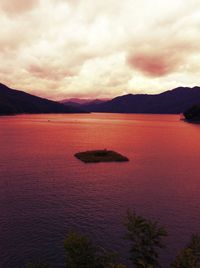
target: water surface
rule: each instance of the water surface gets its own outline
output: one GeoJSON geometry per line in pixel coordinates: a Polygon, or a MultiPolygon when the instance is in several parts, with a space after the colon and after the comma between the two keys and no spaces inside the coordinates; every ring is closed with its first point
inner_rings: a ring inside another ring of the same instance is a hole
{"type": "Polygon", "coordinates": [[[0,268],[20,268],[30,261],[37,260],[46,261],[54,267],[63,267],[64,255],[62,247],[64,237],[69,230],[74,229],[90,235],[94,241],[108,249],[112,248],[119,251],[124,258],[128,249],[126,243],[122,238],[125,231],[122,224],[127,208],[135,209],[137,213],[158,221],[168,229],[169,235],[167,242],[168,246],[162,258],[165,268],[179,250],[188,240],[192,233],[200,232],[200,125],[189,124],[179,120],[179,115],[145,115],[111,114],[83,114],[79,115],[25,115],[0,118],[0,268]],[[105,148],[118,151],[129,158],[131,162],[119,163],[84,164],[73,156],[78,151],[105,148]]]}

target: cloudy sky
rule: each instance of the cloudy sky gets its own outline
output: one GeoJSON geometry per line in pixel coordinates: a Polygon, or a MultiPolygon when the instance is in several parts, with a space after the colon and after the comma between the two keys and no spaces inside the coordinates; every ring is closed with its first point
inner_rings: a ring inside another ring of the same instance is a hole
{"type": "Polygon", "coordinates": [[[0,0],[0,81],[11,87],[21,89],[33,94],[57,100],[69,97],[110,97],[130,93],[156,93],[182,85],[187,86],[200,85],[200,0],[84,0],[0,0]]]}

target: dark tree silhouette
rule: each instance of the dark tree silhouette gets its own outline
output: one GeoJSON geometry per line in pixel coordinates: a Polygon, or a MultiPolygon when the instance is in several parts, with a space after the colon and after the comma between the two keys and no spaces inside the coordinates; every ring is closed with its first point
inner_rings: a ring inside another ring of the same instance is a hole
{"type": "Polygon", "coordinates": [[[166,230],[162,227],[160,227],[157,223],[146,219],[140,216],[136,215],[136,213],[128,211],[125,225],[127,229],[127,233],[125,238],[131,241],[131,248],[130,252],[131,256],[130,258],[134,266],[138,268],[156,268],[160,266],[158,259],[159,255],[158,250],[163,247],[163,239],[167,234],[166,230]]]}
{"type": "Polygon", "coordinates": [[[125,268],[125,266],[116,263],[116,254],[106,252],[103,248],[94,246],[92,242],[87,236],[74,232],[70,232],[67,237],[64,243],[64,245],[67,255],[67,261],[66,259],[67,268],[125,268]]]}
{"type": "Polygon", "coordinates": [[[200,235],[193,235],[190,242],[180,253],[176,258],[174,262],[172,263],[171,267],[174,268],[199,268],[200,266],[200,235]]]}

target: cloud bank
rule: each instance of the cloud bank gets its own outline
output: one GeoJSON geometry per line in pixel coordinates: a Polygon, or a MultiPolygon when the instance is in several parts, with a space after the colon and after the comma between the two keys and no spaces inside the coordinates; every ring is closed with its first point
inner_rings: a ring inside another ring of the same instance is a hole
{"type": "Polygon", "coordinates": [[[195,0],[179,0],[175,1],[153,0],[129,0],[123,1],[117,0],[97,1],[89,0],[0,0],[0,55],[1,59],[0,74],[0,81],[10,86],[21,89],[34,94],[58,100],[63,98],[76,96],[81,97],[109,97],[129,93],[157,93],[180,85],[187,86],[198,85],[200,54],[199,44],[200,10],[200,3],[195,0]]]}

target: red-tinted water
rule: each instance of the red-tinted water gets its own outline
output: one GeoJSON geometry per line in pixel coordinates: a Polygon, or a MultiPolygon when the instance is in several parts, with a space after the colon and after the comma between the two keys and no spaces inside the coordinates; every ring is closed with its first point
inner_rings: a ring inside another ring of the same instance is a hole
{"type": "Polygon", "coordinates": [[[189,239],[192,233],[200,232],[200,125],[189,124],[179,120],[179,115],[138,115],[116,114],[83,114],[81,115],[29,115],[0,118],[0,268],[11,268],[22,267],[26,262],[40,259],[49,262],[54,267],[63,267],[64,258],[62,248],[62,242],[67,231],[71,229],[77,229],[88,234],[98,243],[107,248],[113,248],[125,256],[128,249],[125,242],[121,238],[125,232],[122,222],[128,208],[135,209],[137,213],[149,218],[157,220],[169,230],[169,236],[167,240],[168,246],[162,257],[165,268],[177,252],[189,239]],[[115,150],[130,158],[130,162],[124,163],[83,164],[72,155],[79,151],[91,149],[103,149],[105,148],[115,150]]]}

